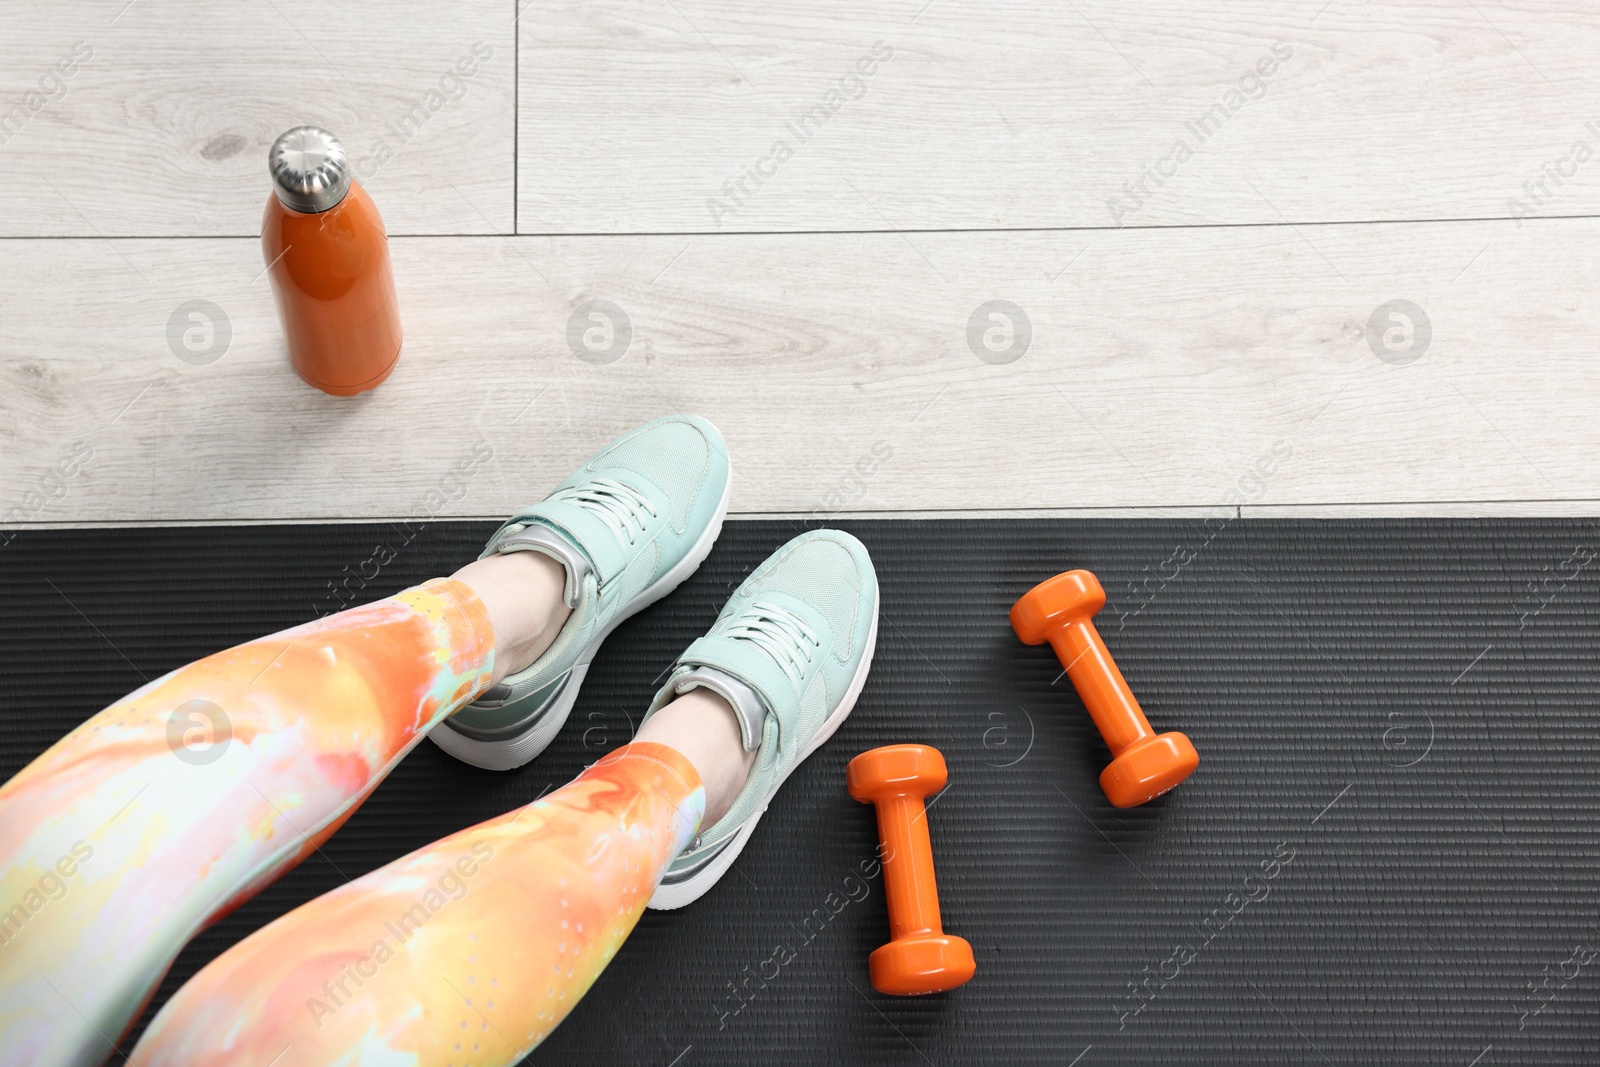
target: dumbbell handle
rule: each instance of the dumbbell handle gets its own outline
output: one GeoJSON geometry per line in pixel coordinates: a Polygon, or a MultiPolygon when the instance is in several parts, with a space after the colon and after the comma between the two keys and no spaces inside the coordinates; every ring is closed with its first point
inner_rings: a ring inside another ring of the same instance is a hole
{"type": "Polygon", "coordinates": [[[1114,756],[1120,755],[1128,746],[1153,734],[1146,717],[1092,622],[1087,619],[1077,619],[1052,631],[1049,640],[1092,718],[1114,756]]]}
{"type": "Polygon", "coordinates": [[[892,939],[929,933],[942,933],[928,823],[922,798],[917,796],[898,796],[880,799],[875,804],[880,838],[885,847],[882,863],[892,939]]]}

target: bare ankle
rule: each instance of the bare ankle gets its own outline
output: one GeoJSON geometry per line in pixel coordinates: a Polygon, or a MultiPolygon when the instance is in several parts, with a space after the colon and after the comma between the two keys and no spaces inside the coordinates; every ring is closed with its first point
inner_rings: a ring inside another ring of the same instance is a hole
{"type": "Polygon", "coordinates": [[[661,743],[678,751],[696,768],[706,791],[707,805],[703,828],[712,826],[728,812],[748,778],[757,753],[744,751],[739,724],[732,708],[722,697],[705,688],[696,688],[678,698],[654,714],[640,729],[635,740],[661,743]]]}
{"type": "Polygon", "coordinates": [[[520,551],[499,554],[470,563],[451,576],[472,588],[484,605],[495,634],[495,658],[494,683],[531,665],[552,645],[571,613],[564,601],[566,570],[560,562],[540,552],[520,551]]]}

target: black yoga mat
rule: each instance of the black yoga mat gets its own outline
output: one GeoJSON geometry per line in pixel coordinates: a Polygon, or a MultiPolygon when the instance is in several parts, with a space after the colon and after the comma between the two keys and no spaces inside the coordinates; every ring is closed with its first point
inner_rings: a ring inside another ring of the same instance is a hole
{"type": "MultiPolygon", "coordinates": [[[[740,861],[708,897],[679,913],[649,913],[604,976],[529,1064],[972,1064],[1595,1063],[1600,1045],[1600,565],[1593,521],[879,521],[843,522],[872,549],[884,594],[877,661],[854,716],[781,792],[740,861]],[[970,985],[940,996],[897,1000],[870,989],[865,957],[888,936],[882,881],[862,873],[877,841],[872,811],[845,796],[844,764],[869,746],[929,742],[945,752],[951,784],[929,811],[946,927],[973,943],[979,970],[970,985]],[[1049,649],[1021,646],[1007,624],[1009,604],[1035,581],[1074,566],[1095,570],[1111,597],[1099,627],[1155,726],[1188,732],[1203,757],[1198,773],[1169,796],[1136,810],[1111,809],[1096,784],[1108,753],[1049,649]]],[[[334,609],[330,584],[347,578],[365,601],[452,569],[474,555],[490,524],[447,522],[408,527],[380,524],[21,532],[0,546],[0,771],[8,777],[84,717],[143,682],[198,656],[334,609]]],[[[569,725],[546,755],[517,773],[479,772],[423,743],[319,854],[197,939],[177,961],[154,1006],[222,949],[289,908],[445,834],[529,801],[628,738],[660,672],[705,627],[741,576],[801,525],[782,521],[732,521],[706,565],[679,592],[622,627],[600,653],[569,725]]]]}

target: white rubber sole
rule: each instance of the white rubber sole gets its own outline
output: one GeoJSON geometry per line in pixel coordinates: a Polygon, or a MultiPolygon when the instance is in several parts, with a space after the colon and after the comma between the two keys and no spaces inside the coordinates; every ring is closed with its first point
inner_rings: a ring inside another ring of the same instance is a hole
{"type": "Polygon", "coordinates": [[[671,593],[705,561],[720,534],[731,497],[732,477],[730,461],[728,481],[711,522],[683,559],[639,594],[615,616],[582,652],[554,704],[527,732],[504,740],[485,741],[467,737],[450,728],[447,719],[428,735],[436,745],[457,759],[482,769],[500,771],[516,769],[536,758],[552,743],[569,717],[588,669],[602,644],[621,623],[671,593]]]}
{"type": "Polygon", "coordinates": [[[765,805],[751,816],[725,848],[704,868],[682,883],[659,885],[646,906],[654,910],[673,910],[691,903],[707,893],[722,877],[737,859],[770,804],[790,775],[814,752],[829,740],[850,714],[864,687],[875,652],[878,623],[878,605],[874,604],[873,618],[863,659],[851,681],[839,706],[825,721],[794,763],[776,784],[765,805]]]}

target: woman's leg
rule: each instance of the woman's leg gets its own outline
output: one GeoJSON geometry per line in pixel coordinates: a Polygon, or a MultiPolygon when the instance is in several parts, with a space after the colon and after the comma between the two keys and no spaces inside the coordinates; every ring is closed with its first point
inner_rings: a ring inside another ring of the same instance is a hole
{"type": "MultiPolygon", "coordinates": [[[[706,795],[696,768],[676,748],[638,740],[606,756],[567,785],[530,805],[443,839],[299,907],[226,951],[183,987],[155,1018],[130,1059],[134,1065],[218,1065],[288,1063],[309,1065],[375,1063],[515,1065],[558,1024],[592,984],[636,923],[666,866],[695,834],[705,813],[706,795]]],[[[731,712],[722,706],[723,729],[740,748],[731,712]]]]}
{"type": "Polygon", "coordinates": [[[434,580],[393,597],[214,654],[159,678],[91,718],[0,787],[0,939],[0,1065],[100,1064],[138,1015],[187,939],[305,858],[340,825],[427,731],[521,663],[532,662],[565,621],[562,565],[536,553],[516,553],[473,563],[456,578],[434,580]]]}

